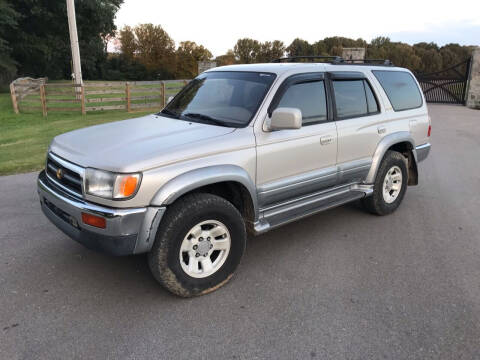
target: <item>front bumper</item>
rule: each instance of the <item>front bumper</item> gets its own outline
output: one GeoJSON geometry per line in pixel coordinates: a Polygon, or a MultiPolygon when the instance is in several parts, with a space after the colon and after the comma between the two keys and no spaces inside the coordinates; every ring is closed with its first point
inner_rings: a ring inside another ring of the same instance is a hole
{"type": "Polygon", "coordinates": [[[144,253],[150,250],[153,244],[158,226],[165,211],[165,207],[149,207],[129,209],[118,209],[99,206],[85,201],[72,195],[68,194],[48,180],[43,170],[38,177],[37,183],[42,211],[52,223],[70,237],[88,248],[115,256],[144,253]],[[106,221],[106,229],[98,228],[82,223],[82,213],[86,213],[104,217],[106,221]]]}

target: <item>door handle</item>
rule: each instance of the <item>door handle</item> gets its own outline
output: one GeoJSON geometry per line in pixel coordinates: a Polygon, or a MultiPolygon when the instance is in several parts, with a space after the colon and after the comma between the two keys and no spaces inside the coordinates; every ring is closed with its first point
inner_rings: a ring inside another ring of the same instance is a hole
{"type": "Polygon", "coordinates": [[[379,126],[377,129],[378,134],[385,134],[386,132],[386,127],[384,126],[379,126]]]}
{"type": "Polygon", "coordinates": [[[322,145],[328,145],[332,143],[333,141],[333,137],[329,135],[325,136],[322,136],[320,139],[321,146],[322,145]]]}

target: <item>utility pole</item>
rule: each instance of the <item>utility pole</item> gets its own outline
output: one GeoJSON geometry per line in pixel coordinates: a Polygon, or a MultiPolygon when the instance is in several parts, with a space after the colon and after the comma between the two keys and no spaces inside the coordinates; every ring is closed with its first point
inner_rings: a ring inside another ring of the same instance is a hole
{"type": "MultiPolygon", "coordinates": [[[[73,67],[73,72],[72,76],[76,85],[82,85],[83,83],[81,67],[79,46],[77,30],[75,10],[74,0],[66,0],[69,29],[71,46],[72,53],[73,67]]],[[[76,93],[78,98],[81,93],[81,87],[75,87],[76,93]]]]}

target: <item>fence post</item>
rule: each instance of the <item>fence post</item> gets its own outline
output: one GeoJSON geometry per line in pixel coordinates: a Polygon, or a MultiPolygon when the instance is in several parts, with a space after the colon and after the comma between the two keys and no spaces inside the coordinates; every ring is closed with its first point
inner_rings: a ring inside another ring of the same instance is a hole
{"type": "Polygon", "coordinates": [[[161,89],[162,95],[162,107],[163,109],[166,105],[166,92],[165,83],[163,80],[162,83],[161,89]]]}
{"type": "Polygon", "coordinates": [[[188,84],[188,80],[185,80],[183,81],[185,86],[186,85],[188,84]]]}
{"type": "Polygon", "coordinates": [[[15,89],[15,86],[12,82],[10,85],[11,98],[13,109],[16,114],[19,114],[19,110],[17,100],[15,89]]]}
{"type": "Polygon", "coordinates": [[[40,96],[42,108],[42,112],[44,117],[47,116],[47,106],[46,97],[45,86],[46,85],[42,84],[40,86],[40,96]]]}
{"type": "Polygon", "coordinates": [[[127,102],[126,106],[127,112],[131,112],[131,98],[130,85],[127,81],[126,84],[126,102],[127,102]]]}
{"type": "Polygon", "coordinates": [[[81,109],[82,115],[84,115],[86,114],[85,99],[85,90],[83,82],[81,85],[80,96],[81,94],[81,109]]]}

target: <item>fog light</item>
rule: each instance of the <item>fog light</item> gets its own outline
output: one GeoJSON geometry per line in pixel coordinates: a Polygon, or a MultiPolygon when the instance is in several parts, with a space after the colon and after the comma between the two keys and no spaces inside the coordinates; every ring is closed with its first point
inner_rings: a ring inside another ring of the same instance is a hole
{"type": "Polygon", "coordinates": [[[106,219],[102,217],[93,215],[92,214],[82,213],[82,222],[86,224],[94,227],[106,229],[106,219]]]}

